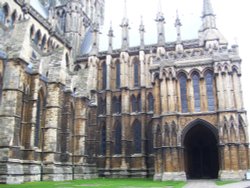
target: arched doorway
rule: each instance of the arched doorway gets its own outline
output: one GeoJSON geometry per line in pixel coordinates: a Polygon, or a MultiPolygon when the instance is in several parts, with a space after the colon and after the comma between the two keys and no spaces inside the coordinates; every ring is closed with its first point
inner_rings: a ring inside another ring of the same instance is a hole
{"type": "Polygon", "coordinates": [[[184,129],[183,136],[184,152],[185,164],[185,168],[186,174],[188,179],[213,179],[218,178],[219,163],[218,152],[218,134],[216,128],[206,122],[201,120],[197,120],[189,125],[184,129]]]}

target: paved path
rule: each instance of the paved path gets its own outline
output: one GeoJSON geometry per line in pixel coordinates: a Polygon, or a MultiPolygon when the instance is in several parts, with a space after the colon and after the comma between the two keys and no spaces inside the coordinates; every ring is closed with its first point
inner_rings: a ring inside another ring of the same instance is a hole
{"type": "Polygon", "coordinates": [[[216,185],[214,180],[191,180],[182,188],[250,188],[250,181],[244,181],[236,183],[233,183],[222,186],[218,186],[216,185]]]}

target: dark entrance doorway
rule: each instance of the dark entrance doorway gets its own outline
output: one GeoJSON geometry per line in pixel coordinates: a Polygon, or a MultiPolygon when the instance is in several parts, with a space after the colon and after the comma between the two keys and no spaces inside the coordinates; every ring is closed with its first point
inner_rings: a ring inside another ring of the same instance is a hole
{"type": "Polygon", "coordinates": [[[205,125],[201,123],[197,123],[190,128],[186,133],[184,138],[185,156],[185,165],[187,177],[189,179],[213,179],[218,178],[219,163],[218,156],[218,151],[216,134],[208,127],[212,125],[205,125]]]}

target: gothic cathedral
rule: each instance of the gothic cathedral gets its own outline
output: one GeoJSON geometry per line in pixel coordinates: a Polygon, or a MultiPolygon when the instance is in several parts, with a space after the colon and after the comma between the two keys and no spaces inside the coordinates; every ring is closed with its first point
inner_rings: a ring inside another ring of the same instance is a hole
{"type": "Polygon", "coordinates": [[[0,155],[0,183],[20,183],[30,181],[55,180],[53,181],[101,177],[152,177],[156,180],[179,180],[209,178],[226,180],[230,179],[243,180],[249,167],[249,145],[246,112],[243,106],[241,82],[241,62],[237,45],[230,46],[216,26],[216,21],[210,0],[203,0],[202,25],[195,40],[181,40],[181,23],[178,15],[175,24],[177,36],[175,41],[166,43],[164,27],[165,19],[161,10],[156,14],[157,43],[150,45],[144,44],[144,23],[139,26],[140,36],[136,47],[129,46],[129,20],[125,15],[121,22],[122,42],[120,49],[113,49],[113,30],[111,26],[107,38],[109,44],[106,51],[99,51],[100,37],[100,29],[104,24],[104,0],[0,0],[0,155]]]}

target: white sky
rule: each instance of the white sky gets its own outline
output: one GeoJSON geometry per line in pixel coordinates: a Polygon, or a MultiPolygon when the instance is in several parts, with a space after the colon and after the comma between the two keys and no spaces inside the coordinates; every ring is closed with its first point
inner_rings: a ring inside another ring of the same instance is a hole
{"type": "MultiPolygon", "coordinates": [[[[242,82],[244,101],[244,105],[248,113],[248,119],[250,120],[249,116],[250,112],[250,86],[250,75],[247,71],[250,67],[250,56],[248,50],[250,31],[249,23],[250,13],[249,9],[250,5],[250,0],[211,0],[217,20],[217,27],[229,42],[230,46],[232,44],[238,43],[241,57],[242,59],[242,82]]],[[[166,41],[174,41],[176,38],[176,34],[174,25],[177,8],[182,24],[182,39],[191,39],[198,38],[198,31],[201,25],[201,18],[203,6],[203,0],[161,0],[161,9],[166,19],[165,30],[166,41]]],[[[131,29],[130,32],[130,46],[138,46],[140,41],[139,36],[139,25],[141,16],[143,16],[144,23],[146,31],[145,36],[145,40],[146,44],[152,44],[157,42],[156,28],[156,24],[154,20],[156,18],[156,14],[159,8],[159,0],[127,0],[127,13],[129,20],[131,29]]],[[[106,0],[105,15],[105,27],[102,31],[101,44],[101,50],[107,50],[108,43],[107,33],[108,27],[112,21],[115,38],[114,37],[115,48],[120,48],[121,44],[121,29],[119,26],[124,14],[124,0],[106,0]]]]}

